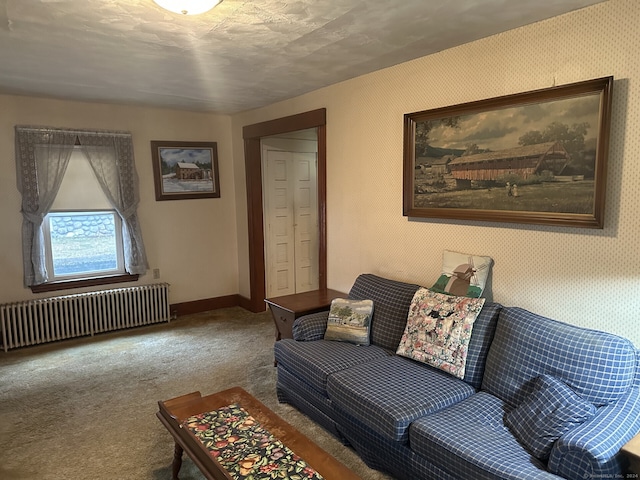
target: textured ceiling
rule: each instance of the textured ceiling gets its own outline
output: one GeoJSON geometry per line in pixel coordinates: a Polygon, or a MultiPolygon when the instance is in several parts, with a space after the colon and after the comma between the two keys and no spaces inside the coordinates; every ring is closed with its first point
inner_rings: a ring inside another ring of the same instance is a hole
{"type": "Polygon", "coordinates": [[[103,102],[158,106],[172,108],[233,113],[263,106],[370,72],[603,1],[597,0],[225,0],[213,10],[200,16],[181,16],[164,11],[151,0],[0,0],[0,93],[19,94],[103,102]]]}

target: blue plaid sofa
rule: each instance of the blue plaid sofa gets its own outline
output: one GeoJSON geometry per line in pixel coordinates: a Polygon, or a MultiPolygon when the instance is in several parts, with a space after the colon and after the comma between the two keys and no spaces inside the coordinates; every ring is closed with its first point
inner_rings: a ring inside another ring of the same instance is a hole
{"type": "Polygon", "coordinates": [[[357,278],[348,296],[354,299],[371,299],[374,303],[370,346],[324,340],[328,311],[297,318],[293,328],[293,338],[276,342],[278,401],[293,405],[356,450],[370,467],[387,472],[398,479],[585,479],[622,478],[627,465],[619,449],[640,430],[640,381],[638,352],[631,342],[618,336],[565,324],[518,308],[487,302],[475,322],[469,346],[464,380],[427,365],[394,354],[403,333],[411,300],[419,286],[364,273],[357,278]],[[537,409],[541,400],[546,411],[548,390],[536,390],[541,378],[569,387],[590,412],[588,417],[548,443],[546,434],[527,439],[527,433],[548,413],[537,409]],[[531,452],[539,445],[546,449],[544,458],[531,452]]]}

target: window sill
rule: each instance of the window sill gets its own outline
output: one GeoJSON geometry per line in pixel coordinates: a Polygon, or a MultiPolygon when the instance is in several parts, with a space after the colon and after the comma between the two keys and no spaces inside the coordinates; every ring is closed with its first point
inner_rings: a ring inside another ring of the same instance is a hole
{"type": "Polygon", "coordinates": [[[137,281],[140,275],[132,275],[126,274],[124,275],[119,275],[104,277],[93,278],[77,280],[53,282],[30,286],[33,293],[39,293],[79,288],[128,282],[137,281]]]}

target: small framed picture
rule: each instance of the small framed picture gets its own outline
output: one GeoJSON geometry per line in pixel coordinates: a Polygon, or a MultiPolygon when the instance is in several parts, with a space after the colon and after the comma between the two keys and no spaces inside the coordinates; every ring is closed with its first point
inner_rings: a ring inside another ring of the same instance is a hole
{"type": "Polygon", "coordinates": [[[212,142],[151,141],[151,148],[153,165],[156,200],[170,200],[208,198],[219,198],[220,194],[217,149],[217,142],[212,142]]]}

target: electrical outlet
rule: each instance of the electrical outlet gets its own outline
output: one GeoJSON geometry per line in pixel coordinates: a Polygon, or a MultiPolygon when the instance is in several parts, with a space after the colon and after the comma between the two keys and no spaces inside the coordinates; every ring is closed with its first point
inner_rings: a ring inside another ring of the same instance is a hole
{"type": "Polygon", "coordinates": [[[160,277],[160,270],[156,268],[157,269],[153,269],[153,278],[155,279],[159,279],[160,277]]]}

